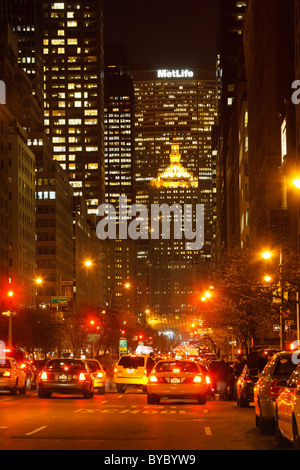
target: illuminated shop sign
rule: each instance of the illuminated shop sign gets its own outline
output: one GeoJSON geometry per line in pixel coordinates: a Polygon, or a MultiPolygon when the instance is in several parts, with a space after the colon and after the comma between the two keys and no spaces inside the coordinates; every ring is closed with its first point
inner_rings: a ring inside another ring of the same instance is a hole
{"type": "Polygon", "coordinates": [[[193,78],[194,76],[194,72],[190,70],[186,69],[182,70],[173,70],[165,69],[161,69],[157,71],[157,77],[160,78],[193,78]]]}

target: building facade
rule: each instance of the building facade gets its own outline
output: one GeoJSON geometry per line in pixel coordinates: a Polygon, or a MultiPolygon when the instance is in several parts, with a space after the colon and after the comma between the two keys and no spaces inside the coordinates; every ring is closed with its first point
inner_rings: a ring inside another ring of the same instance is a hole
{"type": "Polygon", "coordinates": [[[58,161],[68,174],[75,196],[83,196],[88,206],[88,213],[95,213],[100,203],[104,201],[104,135],[103,112],[104,107],[103,22],[102,1],[90,0],[84,3],[75,1],[59,2],[44,1],[42,18],[43,28],[44,93],[45,99],[44,120],[45,130],[53,144],[54,159],[58,161]]]}

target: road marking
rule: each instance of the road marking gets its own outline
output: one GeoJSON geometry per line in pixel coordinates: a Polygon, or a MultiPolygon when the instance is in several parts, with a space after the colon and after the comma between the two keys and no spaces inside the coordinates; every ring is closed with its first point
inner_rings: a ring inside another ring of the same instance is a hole
{"type": "Polygon", "coordinates": [[[208,436],[212,436],[212,432],[210,427],[205,427],[205,434],[208,436]]]}
{"type": "Polygon", "coordinates": [[[8,429],[8,426],[1,426],[0,429],[8,429]]]}
{"type": "Polygon", "coordinates": [[[4,399],[0,399],[0,402],[9,401],[13,400],[11,399],[13,398],[2,398],[4,399]]]}
{"type": "Polygon", "coordinates": [[[47,428],[47,426],[43,426],[41,427],[36,429],[30,432],[25,434],[27,436],[33,435],[34,434],[46,428],[47,428]]]}
{"type": "Polygon", "coordinates": [[[206,409],[204,409],[204,413],[208,413],[208,410],[206,409]]]}

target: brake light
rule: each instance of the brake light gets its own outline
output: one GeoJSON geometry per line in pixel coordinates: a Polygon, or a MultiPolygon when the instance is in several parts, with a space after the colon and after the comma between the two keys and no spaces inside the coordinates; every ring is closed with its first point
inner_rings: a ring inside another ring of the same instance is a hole
{"type": "Polygon", "coordinates": [[[202,377],[200,376],[196,376],[193,381],[195,383],[201,383],[202,381],[202,377]]]}
{"type": "Polygon", "coordinates": [[[116,368],[118,367],[114,368],[114,372],[117,373],[118,372],[118,368],[116,368]]]}
{"type": "Polygon", "coordinates": [[[41,375],[41,380],[47,380],[47,373],[45,370],[41,375]]]}
{"type": "Polygon", "coordinates": [[[153,383],[157,383],[158,381],[156,376],[155,375],[151,375],[149,379],[150,382],[153,383]]]}
{"type": "Polygon", "coordinates": [[[86,380],[86,376],[85,373],[80,373],[78,380],[81,381],[85,381],[86,380]]]}
{"type": "Polygon", "coordinates": [[[98,372],[96,377],[98,378],[102,378],[103,377],[103,373],[102,372],[98,372]]]}
{"type": "Polygon", "coordinates": [[[5,371],[3,375],[3,377],[11,377],[11,372],[9,371],[5,371]]]}
{"type": "Polygon", "coordinates": [[[180,369],[173,369],[173,373],[179,373],[180,371],[180,369]]]}
{"type": "Polygon", "coordinates": [[[277,387],[276,384],[278,380],[279,379],[275,379],[271,384],[270,388],[268,393],[269,397],[273,398],[277,398],[284,389],[284,387],[277,387]]]}
{"type": "Polygon", "coordinates": [[[211,384],[211,380],[209,376],[206,376],[206,383],[207,385],[211,384]]]}

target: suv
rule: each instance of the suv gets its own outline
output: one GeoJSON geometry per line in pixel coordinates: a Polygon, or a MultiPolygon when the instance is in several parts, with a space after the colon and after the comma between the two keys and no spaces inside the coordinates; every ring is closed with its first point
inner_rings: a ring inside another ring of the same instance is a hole
{"type": "Polygon", "coordinates": [[[147,387],[148,377],[155,363],[155,362],[151,357],[147,355],[143,356],[131,355],[122,355],[119,360],[114,370],[114,382],[119,393],[124,393],[127,387],[135,387],[142,388],[143,392],[147,392],[147,387]]]}

